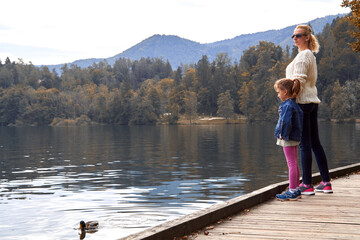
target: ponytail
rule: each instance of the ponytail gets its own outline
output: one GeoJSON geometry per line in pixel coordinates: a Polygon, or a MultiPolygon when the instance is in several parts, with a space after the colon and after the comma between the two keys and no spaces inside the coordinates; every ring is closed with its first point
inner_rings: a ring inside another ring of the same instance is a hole
{"type": "Polygon", "coordinates": [[[320,45],[319,45],[318,41],[314,35],[312,33],[310,36],[309,44],[309,48],[312,52],[317,53],[319,52],[320,45]]]}
{"type": "Polygon", "coordinates": [[[292,90],[293,97],[297,97],[299,94],[301,90],[301,84],[299,79],[293,79],[295,80],[291,80],[293,81],[293,85],[292,90]]]}

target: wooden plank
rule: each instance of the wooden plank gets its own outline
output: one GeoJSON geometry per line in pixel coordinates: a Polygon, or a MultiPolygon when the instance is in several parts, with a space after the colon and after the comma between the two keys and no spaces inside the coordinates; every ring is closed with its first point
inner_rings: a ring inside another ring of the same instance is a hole
{"type": "Polygon", "coordinates": [[[293,201],[281,202],[275,199],[270,200],[251,209],[230,217],[218,223],[189,236],[187,239],[205,240],[220,239],[230,240],[235,239],[342,239],[360,239],[360,206],[358,200],[360,196],[360,174],[358,173],[346,177],[333,180],[332,184],[334,190],[334,194],[328,194],[318,193],[314,196],[304,196],[298,201],[293,201]]]}
{"type": "MultiPolygon", "coordinates": [[[[342,237],[352,239],[360,238],[360,225],[356,224],[360,216],[360,211],[356,200],[359,199],[360,177],[354,179],[353,175],[345,176],[352,172],[360,171],[360,163],[343,167],[330,170],[331,177],[333,178],[334,194],[316,194],[316,196],[305,196],[298,201],[290,202],[281,202],[274,199],[274,196],[284,190],[288,183],[288,181],[270,185],[266,187],[247,194],[213,206],[195,213],[165,223],[142,232],[131,235],[121,239],[126,240],[165,240],[182,239],[183,235],[188,235],[188,239],[211,239],[213,234],[218,233],[216,239],[239,239],[239,235],[243,239],[329,239],[329,236],[323,238],[328,227],[339,230],[329,235],[336,239],[342,237]],[[295,222],[300,226],[303,224],[308,224],[312,226],[317,226],[314,232],[310,227],[304,234],[304,229],[297,230],[296,226],[289,224],[289,228],[297,234],[283,235],[287,231],[286,227],[289,222],[295,222]],[[260,226],[264,228],[263,224],[269,224],[265,229],[253,229],[249,228],[240,233],[236,230],[242,222],[248,222],[252,221],[254,226],[260,226]],[[223,220],[220,224],[216,224],[215,228],[209,231],[203,228],[219,221],[219,219],[227,219],[230,215],[233,220],[223,220]],[[202,234],[205,230],[209,235],[202,234]],[[340,226],[346,230],[342,232],[340,226]],[[335,179],[341,176],[344,178],[335,179]]],[[[313,174],[313,183],[320,181],[320,174],[313,174]]]]}

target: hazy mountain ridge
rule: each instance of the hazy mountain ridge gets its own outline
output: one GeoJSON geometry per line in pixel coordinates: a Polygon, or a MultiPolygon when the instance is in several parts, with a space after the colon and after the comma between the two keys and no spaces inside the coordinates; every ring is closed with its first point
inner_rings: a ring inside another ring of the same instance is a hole
{"type": "MultiPolygon", "coordinates": [[[[173,69],[175,69],[182,64],[197,63],[203,55],[207,55],[209,61],[213,61],[218,53],[226,52],[232,60],[240,60],[244,50],[256,45],[261,41],[269,41],[281,46],[284,50],[287,45],[292,46],[292,40],[290,37],[296,24],[291,26],[277,30],[270,30],[256,33],[239,35],[233,38],[211,43],[203,44],[173,35],[164,35],[156,34],[146,39],[117,55],[107,58],[95,58],[79,60],[67,64],[73,64],[83,68],[90,66],[95,63],[105,60],[112,66],[118,58],[128,58],[132,60],[138,60],[144,57],[157,58],[161,58],[165,61],[169,61],[173,69]]],[[[346,14],[337,14],[315,19],[310,22],[315,34],[320,33],[326,24],[332,22],[335,18],[344,16],[346,14]]],[[[61,67],[65,64],[49,65],[50,70],[54,68],[59,74],[61,67]]]]}
{"type": "Polygon", "coordinates": [[[189,61],[196,59],[199,60],[206,52],[206,45],[193,41],[182,38],[172,35],[162,35],[156,34],[144,40],[138,44],[121,53],[114,56],[108,59],[109,64],[113,64],[117,59],[122,58],[128,58],[132,60],[136,60],[146,56],[151,58],[156,57],[162,58],[166,61],[168,59],[174,69],[180,64],[179,60],[184,59],[183,63],[190,63],[189,61]]]}

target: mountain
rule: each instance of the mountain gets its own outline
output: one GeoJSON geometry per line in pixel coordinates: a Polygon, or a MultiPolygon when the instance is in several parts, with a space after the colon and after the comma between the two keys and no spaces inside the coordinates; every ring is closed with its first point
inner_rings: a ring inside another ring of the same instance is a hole
{"type": "MultiPolygon", "coordinates": [[[[203,44],[172,35],[161,35],[157,34],[148,38],[119,54],[105,59],[109,64],[113,65],[118,58],[128,58],[131,60],[138,60],[144,57],[157,58],[161,58],[165,61],[169,61],[173,69],[175,69],[182,64],[196,63],[201,59],[203,55],[207,55],[210,62],[213,61],[218,53],[226,52],[231,59],[239,61],[244,51],[251,46],[255,46],[261,41],[269,41],[281,46],[284,50],[287,45],[292,46],[292,40],[290,37],[296,25],[294,25],[278,30],[272,30],[250,34],[240,35],[236,37],[212,43],[203,44]]],[[[331,23],[335,18],[344,16],[346,14],[340,14],[336,15],[330,15],[325,17],[314,19],[310,23],[315,33],[320,33],[326,24],[331,23]]],[[[68,64],[73,64],[85,68],[99,62],[105,60],[103,59],[94,58],[90,59],[78,60],[68,64]]],[[[54,69],[60,74],[61,68],[64,64],[57,65],[48,65],[49,69],[54,69]]]]}

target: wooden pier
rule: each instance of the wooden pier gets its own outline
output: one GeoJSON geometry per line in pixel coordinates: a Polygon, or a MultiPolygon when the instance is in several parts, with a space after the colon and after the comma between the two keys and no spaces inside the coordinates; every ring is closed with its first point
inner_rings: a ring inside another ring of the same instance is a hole
{"type": "Polygon", "coordinates": [[[332,182],[334,194],[315,193],[317,195],[309,196],[304,196],[297,201],[289,201],[283,202],[273,199],[227,219],[217,224],[212,225],[188,238],[188,239],[205,240],[217,240],[224,239],[228,240],[243,239],[298,239],[360,239],[360,174],[353,174],[349,176],[336,179],[332,182]]]}
{"type": "MultiPolygon", "coordinates": [[[[330,170],[334,194],[317,193],[313,196],[303,196],[297,201],[287,201],[283,202],[276,200],[274,196],[284,190],[288,183],[287,181],[271,185],[253,192],[197,212],[165,223],[155,227],[121,239],[132,240],[148,239],[155,240],[178,240],[182,239],[193,240],[209,240],[262,239],[360,239],[360,163],[344,167],[330,170]]],[[[313,183],[321,181],[319,174],[313,174],[313,183]]]]}

